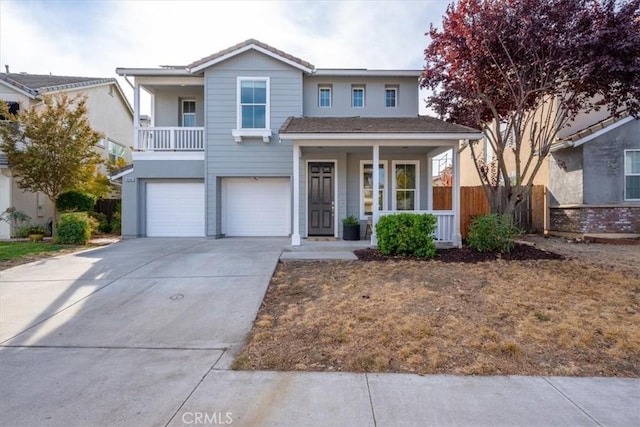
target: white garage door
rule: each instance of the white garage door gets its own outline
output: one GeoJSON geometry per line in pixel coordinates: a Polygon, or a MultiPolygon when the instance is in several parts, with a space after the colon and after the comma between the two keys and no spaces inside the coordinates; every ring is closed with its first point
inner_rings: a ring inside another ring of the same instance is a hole
{"type": "Polygon", "coordinates": [[[182,237],[205,236],[205,220],[204,183],[191,183],[166,182],[162,183],[146,183],[147,237],[182,237]]]}
{"type": "Polygon", "coordinates": [[[222,232],[228,236],[289,236],[291,227],[290,179],[286,178],[227,178],[222,180],[222,232]]]}

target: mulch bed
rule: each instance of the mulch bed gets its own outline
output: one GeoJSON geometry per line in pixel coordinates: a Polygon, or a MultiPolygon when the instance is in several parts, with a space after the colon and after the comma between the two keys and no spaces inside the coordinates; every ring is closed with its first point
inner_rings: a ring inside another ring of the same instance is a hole
{"type": "Polygon", "coordinates": [[[380,253],[379,250],[370,248],[355,250],[354,253],[360,261],[396,261],[405,260],[428,261],[434,260],[446,263],[476,263],[500,259],[508,261],[541,260],[561,260],[566,258],[561,255],[542,250],[530,245],[517,243],[511,253],[479,253],[469,247],[456,248],[450,249],[438,249],[435,258],[422,258],[410,255],[406,256],[387,256],[380,253]]]}

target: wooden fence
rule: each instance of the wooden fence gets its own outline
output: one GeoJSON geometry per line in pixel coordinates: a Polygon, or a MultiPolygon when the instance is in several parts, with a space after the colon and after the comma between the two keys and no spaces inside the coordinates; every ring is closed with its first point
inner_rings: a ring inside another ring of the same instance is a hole
{"type": "MultiPolygon", "coordinates": [[[[545,203],[545,186],[539,185],[533,187],[529,197],[519,204],[514,215],[514,220],[517,225],[529,233],[542,233],[544,229],[545,203]]],[[[460,196],[461,204],[461,229],[462,237],[466,238],[469,225],[474,217],[490,213],[490,207],[482,187],[477,185],[476,187],[461,187],[461,192],[460,196]]],[[[452,194],[451,187],[439,187],[433,187],[433,206],[434,210],[452,210],[452,194]]]]}

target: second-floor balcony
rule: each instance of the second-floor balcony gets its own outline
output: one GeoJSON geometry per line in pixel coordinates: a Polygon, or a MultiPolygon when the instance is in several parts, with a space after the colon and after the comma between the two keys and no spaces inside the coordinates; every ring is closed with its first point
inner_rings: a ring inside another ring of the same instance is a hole
{"type": "Polygon", "coordinates": [[[139,127],[136,132],[136,147],[138,151],[204,151],[204,127],[139,127]]]}

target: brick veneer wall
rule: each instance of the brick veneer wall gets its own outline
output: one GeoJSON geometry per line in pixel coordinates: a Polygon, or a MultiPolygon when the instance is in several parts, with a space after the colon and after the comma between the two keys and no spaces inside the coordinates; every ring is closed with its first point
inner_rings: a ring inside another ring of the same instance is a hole
{"type": "Polygon", "coordinates": [[[627,206],[623,207],[584,207],[556,208],[550,208],[550,230],[555,231],[578,233],[640,233],[640,206],[636,207],[627,206]]]}

